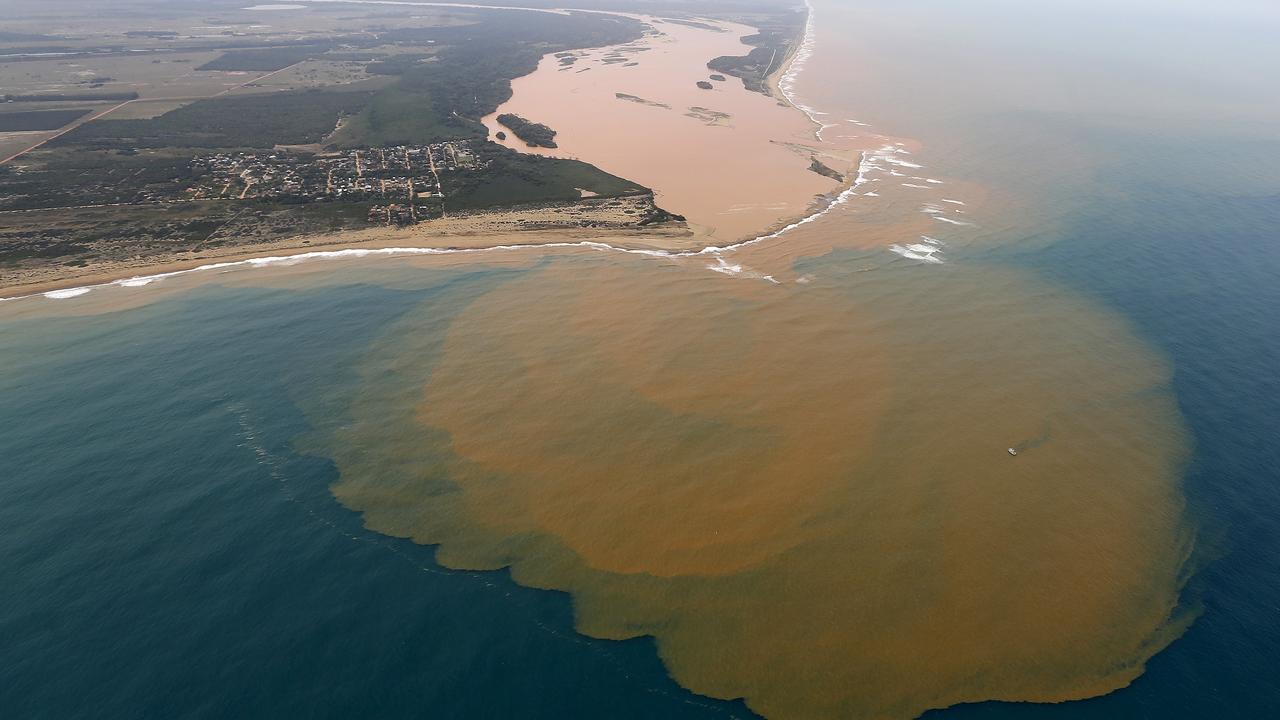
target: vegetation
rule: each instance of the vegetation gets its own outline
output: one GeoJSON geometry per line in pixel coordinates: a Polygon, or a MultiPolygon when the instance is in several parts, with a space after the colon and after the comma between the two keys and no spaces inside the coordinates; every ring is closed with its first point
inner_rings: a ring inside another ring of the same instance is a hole
{"type": "Polygon", "coordinates": [[[770,94],[767,82],[768,76],[779,69],[794,47],[802,39],[805,16],[803,12],[781,11],[771,15],[769,21],[757,21],[759,32],[741,39],[746,44],[752,46],[752,50],[745,56],[724,56],[713,59],[708,64],[708,68],[720,74],[731,75],[740,78],[748,90],[765,94],[770,94]]]}
{"type": "Polygon", "coordinates": [[[708,23],[690,20],[673,18],[665,18],[664,21],[666,23],[679,25],[706,30],[718,31],[721,29],[716,26],[708,23]]]}
{"type": "MultiPolygon", "coordinates": [[[[653,207],[649,190],[583,162],[523,154],[486,140],[487,130],[479,121],[511,97],[511,79],[533,71],[544,54],[629,42],[642,36],[641,22],[587,13],[560,15],[513,11],[466,10],[461,13],[474,22],[448,26],[367,28],[318,40],[237,38],[204,43],[199,48],[223,53],[201,69],[270,72],[311,57],[366,63],[365,71],[382,77],[381,84],[210,97],[147,119],[99,119],[81,126],[24,157],[22,166],[0,168],[0,210],[28,210],[20,213],[0,213],[0,267],[45,261],[81,265],[103,258],[188,251],[285,238],[311,232],[362,227],[381,220],[373,208],[389,201],[361,193],[318,200],[311,196],[192,199],[213,170],[196,159],[211,153],[236,152],[324,142],[358,148],[432,144],[447,140],[467,140],[475,160],[441,172],[443,197],[421,197],[413,203],[419,219],[448,211],[497,208],[538,203],[580,203],[584,194],[593,195],[591,202],[636,201],[635,223],[677,219],[653,207]]],[[[554,147],[554,130],[520,118],[505,118],[521,127],[510,132],[541,145],[554,147]]],[[[134,100],[133,93],[62,94],[24,100],[134,100]]],[[[0,114],[0,123],[31,125],[31,112],[0,114]]],[[[88,111],[73,110],[57,121],[57,128],[88,111]]],[[[81,48],[83,54],[103,54],[108,48],[81,48]]],[[[174,42],[164,30],[148,36],[174,42]]]]}
{"type": "MultiPolygon", "coordinates": [[[[10,61],[7,56],[34,56],[51,54],[55,53],[62,54],[71,54],[84,50],[84,48],[64,45],[50,45],[46,46],[20,46],[0,48],[0,56],[4,56],[6,62],[10,61]]],[[[118,50],[118,48],[105,48],[102,50],[118,50]]]]}
{"type": "MultiPolygon", "coordinates": [[[[139,95],[136,91],[123,92],[75,93],[47,93],[19,95],[6,95],[0,96],[0,100],[15,102],[70,102],[82,101],[86,102],[101,101],[116,101],[120,102],[137,99],[139,95]]],[[[109,81],[109,79],[94,79],[104,81],[109,81]]]]}
{"type": "Polygon", "coordinates": [[[309,46],[291,46],[236,50],[225,53],[216,59],[197,68],[199,70],[244,71],[262,71],[266,72],[279,70],[307,59],[324,51],[327,47],[314,45],[309,46]]]}
{"type": "Polygon", "coordinates": [[[349,119],[333,140],[339,147],[357,147],[408,144],[426,144],[445,140],[482,138],[486,133],[479,121],[457,115],[441,113],[431,94],[407,90],[394,85],[372,95],[370,102],[357,114],[349,119]]]}
{"type": "Polygon", "coordinates": [[[557,144],[554,140],[556,132],[543,124],[530,121],[518,115],[510,113],[505,113],[497,116],[497,122],[508,128],[520,139],[531,147],[557,148],[557,144]]]}
{"type": "Polygon", "coordinates": [[[451,178],[450,188],[446,190],[446,204],[450,210],[486,208],[558,200],[574,200],[581,197],[580,189],[602,196],[610,197],[649,192],[644,187],[603,171],[589,164],[574,160],[559,159],[521,153],[494,143],[475,143],[480,169],[458,172],[451,178]]]}
{"type": "Polygon", "coordinates": [[[189,156],[180,152],[133,154],[129,151],[90,151],[79,150],[39,152],[26,157],[40,162],[22,171],[0,175],[0,211],[24,210],[82,205],[111,205],[149,202],[155,195],[166,198],[181,197],[175,193],[194,178],[189,156]]]}
{"type": "Polygon", "coordinates": [[[474,11],[480,22],[468,25],[420,28],[392,28],[379,33],[379,42],[438,46],[431,52],[405,53],[386,57],[368,66],[369,73],[399,76],[398,83],[379,92],[378,97],[341,132],[340,141],[344,146],[374,145],[389,142],[433,142],[452,139],[484,138],[488,133],[478,121],[511,97],[510,80],[534,71],[543,53],[629,42],[642,36],[643,25],[633,20],[580,13],[561,16],[535,12],[518,13],[518,22],[512,22],[514,11],[474,11]],[[412,122],[404,121],[405,113],[412,114],[412,122]]]}
{"type": "Polygon", "coordinates": [[[89,109],[69,109],[65,110],[45,110],[10,112],[0,113],[0,132],[36,131],[53,130],[64,126],[88,113],[89,109]]]}
{"type": "Polygon", "coordinates": [[[823,163],[815,157],[812,157],[809,169],[817,174],[825,176],[840,182],[844,182],[844,176],[837,171],[823,163]]]}
{"type": "Polygon", "coordinates": [[[32,42],[56,40],[60,40],[64,38],[41,34],[35,34],[7,31],[0,30],[0,42],[32,42]]]}
{"type": "Polygon", "coordinates": [[[366,227],[366,207],[353,203],[338,203],[305,207],[219,202],[190,202],[165,205],[128,206],[108,209],[58,209],[0,216],[0,268],[11,267],[33,260],[53,261],[80,266],[98,258],[135,257],[141,254],[162,255],[285,239],[292,236],[366,227]]]}
{"type": "Polygon", "coordinates": [[[370,101],[370,91],[309,90],[305,91],[215,98],[192,103],[151,119],[119,120],[104,119],[81,126],[54,142],[59,146],[74,145],[103,148],[230,147],[272,147],[278,144],[302,144],[319,142],[332,132],[339,118],[358,111],[370,101]]]}

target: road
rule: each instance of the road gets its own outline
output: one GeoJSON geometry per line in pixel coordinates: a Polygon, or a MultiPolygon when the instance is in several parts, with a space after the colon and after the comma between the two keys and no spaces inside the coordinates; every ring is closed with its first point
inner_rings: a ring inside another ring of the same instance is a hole
{"type": "Polygon", "coordinates": [[[195,101],[219,97],[264,80],[293,68],[305,60],[230,87],[218,93],[206,96],[197,96],[154,98],[141,98],[125,101],[87,118],[75,121],[43,140],[0,161],[0,167],[26,154],[35,150],[83,125],[94,121],[114,112],[127,105],[138,102],[157,101],[195,101]]]}

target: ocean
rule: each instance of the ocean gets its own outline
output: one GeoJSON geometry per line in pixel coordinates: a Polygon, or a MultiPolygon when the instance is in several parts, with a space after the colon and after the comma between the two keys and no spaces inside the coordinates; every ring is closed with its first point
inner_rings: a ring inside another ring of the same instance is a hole
{"type": "Polygon", "coordinates": [[[783,86],[822,123],[822,140],[865,147],[863,185],[814,222],[734,251],[677,259],[568,248],[458,256],[370,257],[203,271],[137,286],[0,303],[0,563],[1,713],[7,717],[917,717],[1259,717],[1280,706],[1280,567],[1280,339],[1273,319],[1280,308],[1280,101],[1268,84],[1280,68],[1280,13],[1265,3],[1163,4],[816,1],[808,54],[783,86]]]}

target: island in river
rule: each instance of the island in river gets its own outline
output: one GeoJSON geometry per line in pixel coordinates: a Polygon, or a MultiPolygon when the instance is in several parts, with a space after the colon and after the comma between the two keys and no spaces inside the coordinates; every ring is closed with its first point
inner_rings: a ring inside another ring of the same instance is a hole
{"type": "Polygon", "coordinates": [[[497,114],[497,121],[509,129],[529,147],[539,147],[555,149],[557,145],[554,139],[556,132],[544,124],[534,122],[512,113],[497,114]]]}
{"type": "MultiPolygon", "coordinates": [[[[1132,689],[1079,707],[966,706],[944,716],[1266,717],[1275,535],[1255,522],[1275,463],[1262,433],[1226,433],[1227,443],[1203,454],[1204,426],[1274,429],[1274,404],[1233,417],[1225,387],[1265,399],[1275,349],[1256,320],[1269,317],[1265,246],[1268,174],[1240,161],[1264,148],[1241,134],[1219,134],[1236,112],[1248,134],[1276,124],[1248,111],[1263,92],[1229,94],[1254,77],[1238,55],[1204,53],[1230,103],[1204,103],[1193,77],[1155,74],[1141,46],[1140,77],[1101,74],[1063,29],[1001,3],[814,3],[820,21],[780,85],[815,121],[738,81],[698,89],[708,57],[737,56],[751,30],[737,21],[626,17],[646,27],[639,39],[559,46],[549,29],[517,79],[454,90],[440,66],[493,78],[491,58],[464,55],[504,33],[473,12],[343,2],[343,49],[311,57],[324,42],[304,5],[255,6],[308,44],[222,49],[167,58],[149,88],[220,77],[253,124],[190,112],[189,94],[78,115],[92,120],[14,161],[4,199],[47,197],[41,181],[86,191],[76,226],[48,227],[25,260],[56,273],[103,270],[121,217],[113,192],[144,192],[177,232],[207,232],[201,270],[0,302],[1,458],[8,462],[3,570],[17,590],[0,611],[8,679],[0,703],[16,716],[369,715],[912,718],[931,709],[979,700],[1058,702],[1132,689]],[[1250,504],[1248,540],[1257,558],[1196,587],[1197,502],[1250,504]],[[502,147],[470,123],[466,108],[513,113],[554,127],[558,148],[502,147]],[[295,142],[257,145],[252,132],[278,132],[258,95],[312,109],[295,142]],[[322,207],[360,208],[336,219],[363,228],[306,236],[310,252],[292,250],[300,220],[322,207]],[[241,237],[279,257],[210,263],[241,237]],[[635,695],[620,692],[554,648],[634,683],[635,695]],[[1194,158],[1204,174],[1186,175],[1187,147],[1237,148],[1194,158]],[[1155,103],[1147,93],[1189,87],[1195,101],[1155,103]],[[1204,114],[1209,135],[1160,124],[1204,114]],[[1044,60],[1051,43],[1066,38],[1053,64],[1018,62],[1018,49],[1044,60]],[[1210,491],[1198,498],[1181,483],[1185,467],[1210,491]],[[458,592],[469,584],[490,588],[492,604],[458,592]],[[1092,93],[1063,104],[1063,85],[1092,93]],[[522,613],[529,596],[556,609],[522,613]]],[[[104,87],[133,54],[22,60],[19,76],[104,87]]],[[[203,38],[167,35],[188,50],[197,42],[260,43],[247,24],[203,38]]],[[[174,247],[131,237],[140,264],[174,247]]]]}
{"type": "MultiPolygon", "coordinates": [[[[474,246],[475,235],[493,231],[565,229],[635,247],[697,248],[704,233],[660,207],[650,186],[591,163],[510,150],[480,121],[511,96],[511,80],[533,71],[544,56],[559,62],[594,48],[614,48],[655,36],[654,24],[618,13],[574,13],[470,7],[424,8],[405,19],[392,10],[370,6],[362,21],[336,6],[310,5],[289,11],[289,22],[264,27],[259,10],[224,7],[208,18],[178,8],[158,17],[143,31],[125,17],[105,20],[92,39],[35,32],[2,38],[0,76],[8,95],[0,116],[0,285],[7,295],[142,269],[288,250],[373,242],[444,247],[474,246]],[[253,30],[253,42],[185,32],[212,21],[253,30]],[[82,81],[74,69],[91,63],[110,69],[82,81]],[[389,13],[398,18],[393,32],[382,27],[389,13]]],[[[538,149],[556,148],[555,131],[539,123],[507,118],[520,126],[510,130],[538,149]]],[[[46,19],[14,20],[33,30],[48,27],[46,19]]]]}

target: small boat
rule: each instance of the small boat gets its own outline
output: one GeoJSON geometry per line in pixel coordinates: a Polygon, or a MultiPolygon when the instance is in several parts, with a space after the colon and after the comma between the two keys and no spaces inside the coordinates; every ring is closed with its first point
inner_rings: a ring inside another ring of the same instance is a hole
{"type": "Polygon", "coordinates": [[[1017,450],[1011,447],[1007,449],[1008,453],[1012,456],[1017,456],[1018,453],[1017,450]]]}

